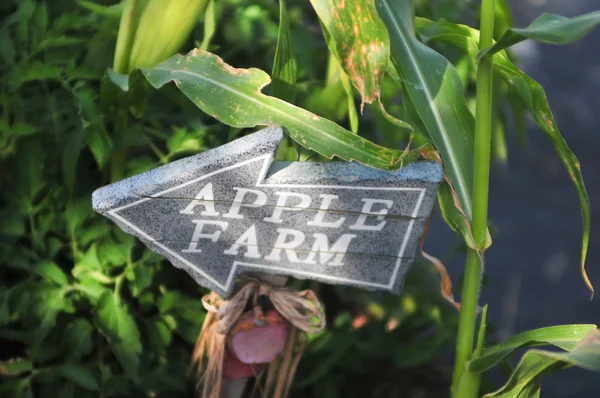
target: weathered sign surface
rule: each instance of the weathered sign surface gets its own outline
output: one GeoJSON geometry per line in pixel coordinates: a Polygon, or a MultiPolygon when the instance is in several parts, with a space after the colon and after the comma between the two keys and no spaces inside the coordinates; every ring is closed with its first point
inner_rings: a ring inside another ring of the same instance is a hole
{"type": "Polygon", "coordinates": [[[441,166],[432,162],[417,162],[397,171],[387,172],[348,162],[273,162],[275,152],[283,136],[280,128],[270,127],[217,148],[172,163],[99,189],[93,195],[93,209],[114,221],[125,231],[141,239],[150,249],[163,255],[174,265],[187,271],[198,283],[227,297],[232,293],[237,275],[247,271],[287,275],[372,289],[399,291],[415,252],[418,240],[435,201],[437,188],[442,176],[441,166]]]}

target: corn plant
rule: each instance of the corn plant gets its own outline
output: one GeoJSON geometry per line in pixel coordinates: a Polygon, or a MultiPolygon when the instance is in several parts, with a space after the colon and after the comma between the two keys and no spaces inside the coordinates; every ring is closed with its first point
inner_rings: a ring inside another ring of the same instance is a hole
{"type": "Polygon", "coordinates": [[[509,105],[519,121],[526,110],[557,152],[578,192],[583,227],[580,270],[586,285],[594,292],[584,269],[591,221],[590,206],[578,161],[562,138],[541,85],[518,68],[509,47],[526,39],[564,45],[587,35],[600,21],[600,11],[569,19],[545,13],[524,29],[513,28],[506,0],[456,1],[442,13],[430,1],[392,0],[281,0],[277,2],[234,0],[125,0],[121,2],[19,0],[0,5],[0,103],[3,112],[0,122],[0,215],[0,345],[11,348],[0,355],[0,397],[191,396],[195,386],[185,377],[187,361],[202,320],[201,289],[181,279],[176,270],[91,212],[89,198],[93,188],[225,142],[256,127],[279,124],[290,138],[277,154],[282,160],[341,159],[391,171],[424,158],[442,163],[446,174],[438,198],[443,217],[464,243],[467,253],[458,323],[449,277],[438,261],[442,290],[430,289],[431,267],[416,263],[401,297],[378,298],[354,289],[319,286],[331,319],[331,329],[310,341],[292,396],[370,396],[355,379],[375,379],[391,362],[400,369],[427,363],[455,338],[456,356],[452,381],[443,387],[459,398],[480,397],[482,374],[512,357],[518,349],[544,345],[560,350],[527,350],[502,386],[485,397],[538,397],[545,374],[573,366],[600,371],[598,332],[595,325],[562,325],[527,331],[494,346],[486,346],[486,308],[478,303],[485,254],[494,234],[488,227],[488,188],[491,157],[505,159],[504,135],[509,126],[499,113],[509,105]],[[452,22],[468,11],[479,11],[479,29],[452,22]]]}
{"type": "MultiPolygon", "coordinates": [[[[546,13],[525,29],[510,28],[494,43],[496,0],[482,0],[479,30],[443,22],[420,21],[428,41],[443,40],[464,50],[476,65],[476,99],[474,116],[468,107],[459,73],[446,58],[419,39],[413,2],[406,0],[312,0],[311,4],[318,15],[330,54],[341,67],[341,80],[348,95],[353,96],[349,81],[360,96],[362,110],[366,104],[377,104],[385,116],[411,138],[404,149],[384,148],[330,121],[281,99],[293,100],[293,92],[296,81],[294,56],[286,14],[285,1],[281,0],[279,39],[274,61],[273,77],[277,79],[272,96],[263,94],[262,89],[272,81],[265,72],[254,69],[235,69],[213,53],[195,49],[186,55],[178,55],[154,67],[140,69],[140,73],[157,89],[171,82],[202,110],[222,122],[235,127],[249,127],[274,124],[282,125],[290,137],[300,145],[329,159],[336,157],[384,169],[397,169],[421,158],[440,159],[448,178],[439,198],[447,222],[464,236],[468,249],[456,347],[456,359],[452,388],[454,396],[467,398],[478,396],[482,368],[477,366],[492,353],[502,352],[506,345],[484,348],[485,328],[485,308],[482,315],[478,343],[474,345],[479,292],[485,252],[492,242],[487,225],[494,73],[498,74],[522,101],[551,141],[573,180],[578,193],[583,220],[581,271],[585,282],[593,294],[593,289],[584,268],[590,230],[590,206],[577,160],[561,136],[551,114],[542,87],[512,64],[504,50],[527,38],[555,44],[566,44],[583,36],[600,22],[600,12],[569,19],[546,13]],[[407,112],[398,118],[390,115],[381,99],[380,85],[387,72],[397,80],[407,112]],[[420,137],[415,149],[409,147],[414,136],[420,137]]],[[[526,353],[504,387],[488,396],[519,396],[539,394],[541,375],[556,366],[579,365],[600,371],[600,354],[595,327],[584,326],[585,334],[576,326],[570,326],[568,334],[579,343],[563,354],[535,350],[526,353]]],[[[537,342],[536,335],[549,332],[543,329],[516,337],[521,346],[537,342]]],[[[357,115],[349,111],[351,119],[357,115]]]]}

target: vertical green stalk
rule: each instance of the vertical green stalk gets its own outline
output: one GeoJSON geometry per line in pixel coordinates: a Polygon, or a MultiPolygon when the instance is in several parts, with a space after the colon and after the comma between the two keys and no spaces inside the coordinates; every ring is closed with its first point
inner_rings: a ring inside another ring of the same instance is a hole
{"type": "Polygon", "coordinates": [[[122,11],[118,34],[113,65],[113,69],[118,73],[125,74],[129,72],[129,58],[135,34],[134,17],[136,6],[136,0],[123,0],[122,2],[123,10],[122,11]]]}
{"type": "MultiPolygon", "coordinates": [[[[481,279],[483,249],[487,238],[487,221],[492,115],[493,57],[484,57],[479,64],[477,74],[475,137],[474,176],[472,230],[475,243],[480,250],[468,250],[459,322],[455,364],[453,379],[453,393],[454,397],[467,398],[476,397],[481,375],[465,372],[465,363],[472,358],[476,316],[481,279]]],[[[480,49],[490,47],[493,43],[495,8],[495,0],[482,0],[480,23],[480,49]]]]}

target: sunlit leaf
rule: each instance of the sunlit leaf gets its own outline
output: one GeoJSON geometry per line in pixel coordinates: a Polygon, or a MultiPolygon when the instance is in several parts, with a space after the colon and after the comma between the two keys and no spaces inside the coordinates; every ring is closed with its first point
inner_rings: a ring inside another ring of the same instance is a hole
{"type": "MultiPolygon", "coordinates": [[[[129,72],[136,68],[143,67],[151,67],[175,54],[186,41],[208,4],[209,0],[170,0],[166,2],[162,0],[148,0],[148,4],[143,10],[136,29],[129,56],[129,72]]],[[[122,72],[116,68],[117,72],[122,72]]]]}
{"type": "Polygon", "coordinates": [[[204,50],[208,50],[211,43],[213,37],[216,31],[216,23],[217,25],[216,17],[215,0],[209,0],[208,4],[205,11],[204,28],[204,33],[202,42],[200,48],[204,50]]]}
{"type": "Polygon", "coordinates": [[[272,73],[272,81],[271,85],[274,96],[290,103],[294,103],[296,91],[297,67],[297,62],[294,53],[290,25],[287,14],[286,4],[285,0],[279,0],[280,12],[280,17],[278,38],[272,73]]]}
{"type": "Polygon", "coordinates": [[[344,0],[310,0],[323,26],[331,37],[328,43],[330,50],[337,58],[350,80],[360,93],[363,103],[371,103],[379,97],[380,91],[380,84],[385,72],[389,57],[389,40],[386,27],[378,16],[377,11],[372,0],[355,0],[351,2],[344,0]]]}
{"type": "Polygon", "coordinates": [[[155,88],[159,88],[171,81],[175,82],[179,89],[199,107],[208,114],[229,125],[236,127],[252,127],[260,125],[281,125],[292,138],[303,146],[329,158],[336,156],[347,161],[355,161],[381,169],[396,169],[415,160],[418,155],[415,151],[405,155],[401,150],[389,149],[376,145],[328,120],[273,97],[262,94],[260,90],[270,82],[269,76],[263,71],[256,69],[236,69],[226,64],[216,55],[195,49],[186,56],[177,55],[153,68],[145,68],[141,71],[155,88]]]}
{"type": "Polygon", "coordinates": [[[551,372],[574,366],[593,371],[600,371],[600,332],[596,329],[584,336],[580,341],[571,351],[565,352],[560,352],[537,350],[531,350],[525,353],[505,385],[495,392],[485,395],[484,398],[528,398],[532,396],[538,396],[542,379],[546,375],[551,372]]]}
{"type": "Polygon", "coordinates": [[[113,67],[117,73],[128,73],[130,70],[130,56],[135,36],[140,19],[145,8],[150,0],[124,0],[122,3],[121,17],[114,56],[113,67]]]}
{"type": "Polygon", "coordinates": [[[60,267],[54,263],[50,261],[45,261],[40,263],[35,267],[35,271],[44,278],[57,284],[63,286],[67,284],[68,280],[66,275],[60,267]]]}
{"type": "Polygon", "coordinates": [[[478,59],[488,54],[493,54],[507,48],[524,40],[529,39],[551,44],[567,44],[580,39],[592,31],[600,22],[600,10],[571,18],[567,18],[562,16],[548,13],[544,13],[533,22],[526,28],[521,29],[517,28],[510,28],[492,47],[483,50],[479,53],[478,59]]]}
{"type": "Polygon", "coordinates": [[[486,348],[480,356],[468,364],[468,371],[475,373],[479,373],[490,369],[519,348],[544,345],[552,345],[567,350],[573,349],[578,342],[587,334],[596,329],[596,325],[568,325],[554,326],[532,330],[517,334],[511,337],[502,343],[491,347],[486,348]]]}
{"type": "MultiPolygon", "coordinates": [[[[506,52],[501,51],[493,55],[494,67],[494,72],[504,80],[508,87],[522,102],[532,115],[535,122],[545,133],[557,152],[576,188],[579,200],[583,226],[582,246],[580,267],[582,275],[586,284],[593,294],[593,287],[585,270],[585,262],[588,250],[591,221],[591,207],[580,169],[579,162],[568,146],[559,131],[553,116],[543,87],[536,81],[523,72],[509,60],[506,52]]],[[[474,57],[478,51],[479,31],[464,25],[453,24],[443,20],[437,23],[421,18],[417,18],[417,29],[423,38],[430,41],[438,40],[452,45],[470,54],[474,57]]]]}
{"type": "MultiPolygon", "coordinates": [[[[459,74],[449,61],[437,52],[418,41],[415,36],[414,6],[411,0],[392,1],[388,0],[376,0],[377,9],[389,29],[391,48],[391,58],[405,86],[404,94],[408,96],[426,129],[426,133],[439,152],[454,189],[459,197],[461,206],[468,218],[471,218],[472,204],[471,198],[474,126],[474,118],[467,107],[459,74]]],[[[463,235],[468,235],[468,231],[462,229],[463,235]]]]}

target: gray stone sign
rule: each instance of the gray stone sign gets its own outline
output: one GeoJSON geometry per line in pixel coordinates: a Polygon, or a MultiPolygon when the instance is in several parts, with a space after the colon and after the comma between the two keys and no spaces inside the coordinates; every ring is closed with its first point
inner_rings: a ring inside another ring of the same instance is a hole
{"type": "Polygon", "coordinates": [[[355,163],[339,162],[273,162],[276,150],[283,136],[281,128],[270,127],[217,148],[169,164],[99,189],[93,193],[93,208],[116,223],[126,232],[139,238],[152,250],[163,255],[174,265],[185,270],[201,285],[211,289],[226,297],[232,293],[237,275],[244,272],[263,272],[317,280],[325,282],[398,292],[415,253],[418,240],[435,201],[437,188],[442,178],[441,166],[433,162],[418,162],[396,171],[382,171],[355,163]]]}

